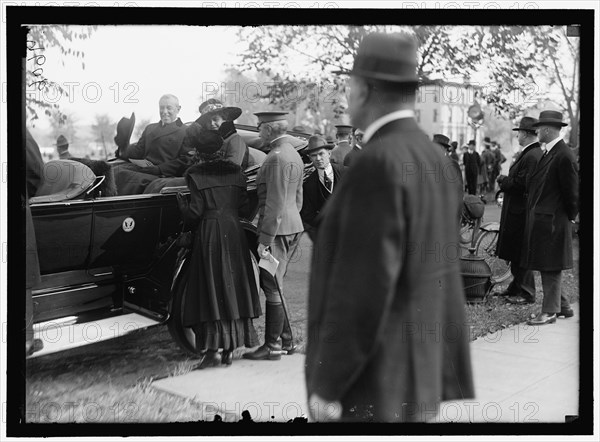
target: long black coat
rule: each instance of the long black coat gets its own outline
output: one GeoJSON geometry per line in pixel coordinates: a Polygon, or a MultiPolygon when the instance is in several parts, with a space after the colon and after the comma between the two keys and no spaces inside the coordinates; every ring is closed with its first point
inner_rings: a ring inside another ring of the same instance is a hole
{"type": "Polygon", "coordinates": [[[569,220],[574,220],[578,212],[579,196],[579,186],[578,167],[574,156],[564,141],[560,140],[549,153],[541,158],[527,183],[527,209],[526,224],[521,261],[521,267],[534,270],[545,271],[557,271],[572,268],[573,264],[572,251],[572,224],[569,220]]]}
{"type": "Polygon", "coordinates": [[[458,225],[457,209],[461,197],[456,186],[446,181],[443,174],[425,173],[432,170],[441,170],[446,161],[438,146],[433,144],[413,119],[401,119],[389,123],[378,130],[366,145],[360,159],[348,169],[340,186],[325,206],[314,247],[310,281],[306,373],[308,397],[314,393],[327,400],[341,400],[346,419],[355,407],[358,419],[367,419],[370,413],[378,421],[403,421],[424,420],[423,407],[431,407],[443,400],[472,398],[474,393],[469,348],[469,333],[465,323],[463,286],[459,268],[458,225]]]}
{"type": "Polygon", "coordinates": [[[311,236],[313,235],[318,223],[317,219],[325,203],[328,199],[339,187],[345,168],[336,164],[331,163],[334,176],[334,188],[330,194],[319,179],[318,171],[316,170],[307,178],[303,185],[303,205],[300,213],[304,226],[304,230],[308,232],[311,236]]]}
{"type": "Polygon", "coordinates": [[[254,318],[261,315],[260,302],[252,268],[250,254],[245,233],[239,221],[239,216],[244,214],[247,204],[246,179],[239,166],[228,161],[221,161],[191,167],[186,174],[187,181],[191,194],[189,209],[183,213],[185,225],[194,229],[195,233],[187,283],[188,294],[184,314],[184,325],[191,326],[202,322],[254,318]]]}
{"type": "Polygon", "coordinates": [[[527,178],[531,176],[542,154],[541,145],[537,142],[525,148],[510,168],[508,175],[499,186],[504,193],[504,198],[501,214],[497,253],[500,258],[516,263],[520,262],[521,252],[525,227],[526,201],[525,195],[527,178]]]}

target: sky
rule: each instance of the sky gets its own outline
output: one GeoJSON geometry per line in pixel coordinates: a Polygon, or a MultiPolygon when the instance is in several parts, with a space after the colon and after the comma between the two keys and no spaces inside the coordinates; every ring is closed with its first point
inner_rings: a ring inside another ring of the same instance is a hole
{"type": "MultiPolygon", "coordinates": [[[[99,26],[89,39],[74,43],[72,47],[85,53],[85,58],[63,57],[58,50],[46,51],[46,62],[43,67],[45,76],[60,84],[70,96],[53,91],[42,95],[48,101],[58,103],[65,113],[74,115],[79,124],[92,124],[96,114],[107,114],[115,121],[134,112],[138,121],[145,119],[158,120],[158,99],[167,92],[179,97],[181,108],[180,117],[185,121],[191,121],[199,116],[198,107],[202,96],[218,89],[224,77],[223,69],[229,63],[234,61],[238,46],[235,27],[215,26],[211,27],[193,26],[154,26],[99,26]]],[[[44,125],[41,120],[37,125],[44,125]]]]}

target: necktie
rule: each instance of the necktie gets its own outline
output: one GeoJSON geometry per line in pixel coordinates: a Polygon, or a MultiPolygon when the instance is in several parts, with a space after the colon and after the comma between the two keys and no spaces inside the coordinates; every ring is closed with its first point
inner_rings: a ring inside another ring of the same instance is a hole
{"type": "Polygon", "coordinates": [[[324,170],[323,176],[324,180],[324,184],[327,190],[330,192],[332,191],[332,182],[325,171],[324,170]]]}

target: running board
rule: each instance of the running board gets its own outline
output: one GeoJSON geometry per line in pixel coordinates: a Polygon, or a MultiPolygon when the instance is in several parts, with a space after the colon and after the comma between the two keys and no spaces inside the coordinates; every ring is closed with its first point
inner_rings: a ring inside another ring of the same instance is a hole
{"type": "Polygon", "coordinates": [[[135,313],[126,314],[89,322],[75,323],[76,317],[65,318],[67,321],[55,320],[34,325],[34,338],[40,339],[44,345],[42,349],[32,354],[29,358],[33,358],[107,340],[123,336],[137,330],[160,324],[160,322],[135,313]]]}

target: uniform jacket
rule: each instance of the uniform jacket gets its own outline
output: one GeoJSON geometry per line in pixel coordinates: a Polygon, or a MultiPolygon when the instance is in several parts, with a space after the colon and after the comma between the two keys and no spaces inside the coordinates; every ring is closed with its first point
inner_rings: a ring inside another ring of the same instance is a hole
{"type": "Polygon", "coordinates": [[[499,186],[504,193],[504,200],[502,206],[497,254],[501,258],[516,263],[520,261],[521,250],[525,225],[526,202],[525,195],[525,187],[527,179],[533,172],[539,159],[542,155],[541,145],[537,142],[526,147],[511,166],[508,175],[499,186]]]}
{"type": "Polygon", "coordinates": [[[445,159],[438,146],[433,144],[413,119],[401,119],[389,123],[378,130],[366,145],[360,161],[347,170],[340,187],[329,200],[324,210],[314,246],[310,281],[306,373],[307,395],[315,393],[327,400],[341,400],[345,413],[352,409],[369,409],[374,420],[389,421],[421,420],[425,417],[413,408],[422,406],[429,407],[443,400],[473,398],[468,328],[464,326],[464,296],[458,256],[458,209],[461,196],[455,186],[429,171],[440,170],[445,159]],[[407,164],[420,166],[408,168],[407,164]]]}
{"type": "Polygon", "coordinates": [[[573,264],[572,251],[572,225],[570,220],[574,220],[578,212],[579,186],[578,167],[574,156],[564,141],[560,140],[547,154],[541,158],[527,183],[527,214],[521,261],[521,266],[528,269],[543,271],[556,271],[572,268],[573,264]]]}
{"type": "Polygon", "coordinates": [[[302,232],[303,228],[300,212],[303,202],[303,178],[304,164],[294,146],[305,143],[291,136],[287,135],[271,143],[269,152],[261,166],[256,178],[259,218],[258,222],[259,242],[266,245],[270,245],[276,235],[287,235],[302,232]]]}
{"type": "Polygon", "coordinates": [[[352,150],[352,146],[346,141],[342,141],[332,150],[331,154],[330,161],[337,164],[342,165],[344,164],[344,160],[347,154],[352,150]]]}
{"type": "Polygon", "coordinates": [[[124,154],[121,154],[121,158],[146,159],[160,168],[160,175],[168,176],[182,176],[186,168],[190,166],[189,156],[187,152],[183,147],[183,142],[186,132],[186,127],[179,118],[175,122],[164,126],[160,122],[151,124],[146,127],[138,142],[129,146],[124,154]]]}
{"type": "Polygon", "coordinates": [[[305,180],[303,187],[303,205],[300,213],[304,224],[305,231],[313,229],[318,225],[317,219],[322,208],[332,193],[338,189],[341,183],[341,179],[344,173],[344,167],[332,163],[334,178],[333,190],[330,194],[320,180],[317,169],[305,180]]]}

